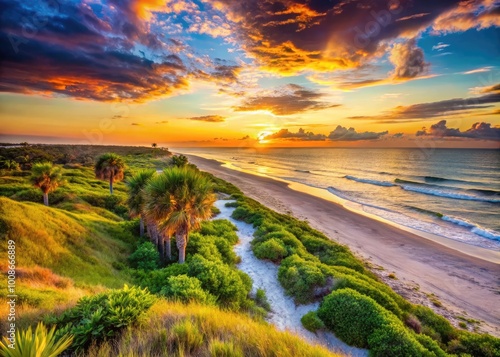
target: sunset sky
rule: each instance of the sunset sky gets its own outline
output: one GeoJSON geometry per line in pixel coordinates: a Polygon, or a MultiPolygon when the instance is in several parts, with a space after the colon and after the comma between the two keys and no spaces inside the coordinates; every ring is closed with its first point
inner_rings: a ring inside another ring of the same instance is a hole
{"type": "Polygon", "coordinates": [[[93,0],[73,1],[51,0],[32,1],[0,0],[1,25],[0,114],[0,142],[116,144],[149,145],[153,142],[166,147],[215,146],[330,146],[387,147],[500,147],[500,1],[490,0],[391,1],[383,0],[193,0],[93,0]]]}

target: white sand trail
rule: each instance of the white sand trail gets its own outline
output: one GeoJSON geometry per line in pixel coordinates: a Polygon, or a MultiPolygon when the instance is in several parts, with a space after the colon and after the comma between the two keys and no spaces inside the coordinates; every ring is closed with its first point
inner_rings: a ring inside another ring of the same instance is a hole
{"type": "Polygon", "coordinates": [[[239,242],[234,248],[235,253],[241,257],[241,262],[238,266],[238,268],[248,274],[253,280],[253,293],[258,289],[264,289],[272,310],[267,320],[281,330],[287,330],[298,335],[312,343],[322,344],[332,351],[356,357],[362,357],[367,356],[369,351],[349,346],[337,338],[331,333],[322,331],[315,334],[305,329],[302,325],[300,320],[303,315],[310,311],[317,309],[319,304],[315,303],[306,305],[296,305],[291,297],[286,295],[277,278],[278,272],[278,266],[270,262],[257,259],[252,252],[250,243],[253,239],[253,235],[255,230],[252,225],[232,219],[231,215],[235,208],[226,207],[225,204],[230,201],[219,200],[214,205],[222,211],[215,219],[227,219],[233,223],[238,229],[239,242]]]}

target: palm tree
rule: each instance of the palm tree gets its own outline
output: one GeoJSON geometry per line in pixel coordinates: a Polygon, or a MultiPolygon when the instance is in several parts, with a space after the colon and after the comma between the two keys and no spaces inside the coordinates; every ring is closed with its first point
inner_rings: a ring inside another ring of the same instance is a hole
{"type": "Polygon", "coordinates": [[[57,187],[63,184],[62,174],[60,168],[55,166],[50,162],[44,162],[42,163],[37,163],[33,164],[31,171],[32,172],[31,181],[35,187],[37,187],[41,189],[43,193],[43,200],[45,205],[49,207],[48,194],[57,189],[57,187]]]}
{"type": "Polygon", "coordinates": [[[100,156],[97,160],[95,167],[95,172],[96,178],[103,180],[109,180],[110,194],[113,194],[113,183],[116,181],[121,181],[124,177],[124,171],[125,165],[121,157],[116,154],[112,153],[107,153],[100,156]]]}
{"type": "Polygon", "coordinates": [[[183,167],[187,165],[188,163],[188,159],[186,156],[182,155],[174,155],[176,156],[172,156],[171,161],[172,159],[172,165],[178,167],[183,167]]]}
{"type": "Polygon", "coordinates": [[[185,259],[185,251],[188,241],[189,232],[194,229],[198,229],[202,221],[210,218],[212,214],[211,208],[216,199],[212,189],[212,184],[210,180],[195,169],[188,167],[174,167],[165,170],[162,174],[157,176],[150,180],[145,190],[145,210],[160,223],[160,228],[169,236],[175,233],[177,246],[179,253],[179,263],[184,263],[185,259]]]}
{"type": "Polygon", "coordinates": [[[128,196],[127,203],[130,209],[131,217],[140,217],[140,236],[142,237],[144,234],[144,205],[144,199],[143,190],[147,183],[155,173],[155,170],[140,170],[129,179],[125,182],[128,188],[128,196]]]}

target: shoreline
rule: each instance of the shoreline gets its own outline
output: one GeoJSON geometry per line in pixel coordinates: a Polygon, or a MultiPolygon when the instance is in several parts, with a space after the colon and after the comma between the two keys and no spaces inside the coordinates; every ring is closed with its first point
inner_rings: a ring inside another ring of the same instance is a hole
{"type": "Polygon", "coordinates": [[[294,182],[290,183],[254,173],[250,173],[230,168],[218,161],[193,155],[185,155],[199,168],[238,186],[244,194],[279,212],[290,214],[301,220],[305,220],[314,228],[326,234],[329,238],[346,245],[359,257],[373,266],[384,267],[384,273],[395,272],[398,279],[392,282],[384,279],[391,286],[403,284],[433,294],[444,303],[446,309],[439,308],[436,312],[446,315],[450,310],[456,315],[483,320],[487,325],[481,323],[480,328],[493,335],[500,335],[500,312],[495,308],[498,301],[500,268],[499,261],[500,253],[442,237],[425,237],[423,232],[395,226],[365,212],[361,213],[343,206],[340,202],[336,202],[336,197],[323,190],[294,182]],[[486,251],[486,257],[477,257],[482,251],[486,251]]]}
{"type": "Polygon", "coordinates": [[[392,226],[399,229],[418,236],[424,239],[430,240],[444,246],[458,251],[464,254],[483,260],[496,264],[500,264],[500,251],[493,250],[459,241],[435,234],[412,228],[365,211],[353,207],[353,205],[345,204],[348,201],[333,194],[322,188],[311,186],[303,183],[281,179],[257,172],[253,173],[249,171],[238,168],[230,164],[213,159],[200,158],[208,160],[213,160],[223,167],[236,171],[246,173],[250,175],[258,176],[286,184],[290,189],[320,198],[331,202],[340,206],[344,209],[354,213],[392,226]]]}

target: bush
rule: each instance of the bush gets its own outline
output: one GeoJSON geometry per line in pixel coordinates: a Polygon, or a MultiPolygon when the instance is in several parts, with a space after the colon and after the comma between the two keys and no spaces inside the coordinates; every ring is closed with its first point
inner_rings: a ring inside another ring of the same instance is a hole
{"type": "Polygon", "coordinates": [[[486,334],[476,334],[464,331],[460,331],[458,338],[458,343],[454,347],[450,346],[449,351],[451,353],[466,353],[476,357],[500,357],[500,339],[486,334]]]}
{"type": "Polygon", "coordinates": [[[106,339],[114,336],[125,327],[135,323],[139,317],[151,307],[155,300],[154,296],[149,293],[146,289],[143,290],[136,287],[130,287],[126,286],[120,290],[113,290],[93,296],[80,299],[75,307],[64,312],[60,317],[54,318],[49,318],[49,322],[60,327],[58,330],[58,335],[64,335],[69,333],[75,337],[72,344],[72,349],[79,350],[86,348],[92,343],[99,343],[106,339]]]}
{"type": "Polygon", "coordinates": [[[217,298],[217,301],[221,306],[230,308],[235,310],[241,307],[245,302],[249,293],[250,289],[242,279],[240,274],[244,274],[243,272],[239,272],[220,262],[210,261],[197,254],[189,262],[188,276],[195,277],[202,283],[202,288],[217,298]]]}
{"type": "MultiPolygon", "coordinates": [[[[355,290],[361,293],[374,299],[378,303],[385,308],[393,313],[401,319],[403,312],[392,298],[382,291],[378,289],[377,285],[372,285],[362,280],[357,279],[353,277],[347,276],[336,282],[334,289],[350,288],[355,290]]],[[[377,282],[372,282],[375,284],[377,282]]]]}
{"type": "Polygon", "coordinates": [[[166,286],[161,289],[160,294],[173,299],[186,303],[194,301],[205,304],[211,305],[215,303],[215,298],[211,295],[202,289],[201,283],[196,277],[189,277],[186,275],[179,275],[177,276],[170,276],[167,280],[166,286]]]}
{"type": "Polygon", "coordinates": [[[255,301],[257,305],[263,308],[267,311],[271,311],[271,307],[269,303],[266,295],[265,290],[261,289],[257,289],[255,297],[255,301]]]}
{"type": "Polygon", "coordinates": [[[71,345],[73,338],[72,336],[64,335],[58,338],[55,335],[55,326],[48,330],[43,323],[39,323],[33,334],[31,326],[26,330],[24,331],[17,330],[15,337],[15,348],[11,348],[8,346],[12,343],[5,337],[0,342],[0,349],[2,356],[9,357],[21,357],[36,356],[53,357],[57,356],[67,349],[71,345]]]}
{"type": "Polygon", "coordinates": [[[316,287],[324,286],[326,282],[326,278],[319,267],[313,262],[305,260],[296,255],[292,255],[282,261],[281,265],[278,271],[278,279],[288,295],[293,296],[298,303],[305,303],[315,300],[314,291],[316,287]]]}
{"type": "Polygon", "coordinates": [[[254,245],[253,250],[256,257],[260,259],[266,259],[270,260],[274,262],[279,262],[289,254],[283,242],[280,240],[273,238],[264,242],[254,245]]]}
{"type": "Polygon", "coordinates": [[[433,338],[437,338],[442,343],[446,344],[457,337],[457,331],[453,327],[448,320],[441,316],[435,313],[430,308],[423,306],[419,305],[415,307],[413,313],[420,321],[423,326],[422,333],[426,334],[433,338]]]}
{"type": "Polygon", "coordinates": [[[199,232],[201,235],[210,236],[214,236],[223,238],[227,240],[231,244],[236,244],[238,241],[238,237],[236,233],[235,233],[237,229],[230,221],[226,220],[217,219],[217,220],[208,221],[204,221],[199,232]]]}
{"type": "Polygon", "coordinates": [[[448,355],[447,353],[442,350],[438,343],[428,336],[423,334],[415,334],[415,337],[419,343],[423,346],[428,350],[435,354],[436,357],[447,357],[448,355]]]}
{"type": "Polygon", "coordinates": [[[410,356],[414,357],[423,356],[430,356],[430,353],[400,324],[389,323],[379,328],[375,329],[373,333],[368,338],[368,344],[370,347],[370,355],[374,357],[403,356],[410,356]]]}
{"type": "Polygon", "coordinates": [[[157,269],[159,267],[160,257],[155,245],[150,242],[143,242],[128,259],[129,263],[132,268],[146,270],[146,271],[151,270],[157,269]]]}
{"type": "Polygon", "coordinates": [[[174,263],[165,268],[148,272],[139,271],[135,272],[134,277],[136,282],[142,287],[147,287],[150,292],[154,293],[159,293],[166,284],[169,277],[174,276],[180,275],[188,273],[189,265],[187,264],[182,264],[174,263]]]}
{"type": "Polygon", "coordinates": [[[325,327],[325,326],[322,320],[318,317],[316,312],[315,311],[311,311],[302,316],[301,321],[302,325],[308,330],[312,332],[316,332],[319,329],[321,329],[325,327]]]}
{"type": "Polygon", "coordinates": [[[372,299],[363,295],[356,291],[351,289],[341,289],[333,292],[325,298],[321,304],[317,314],[327,327],[334,331],[336,336],[351,345],[364,348],[368,347],[368,339],[373,333],[378,328],[391,318],[388,311],[384,309],[372,299]]]}

